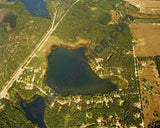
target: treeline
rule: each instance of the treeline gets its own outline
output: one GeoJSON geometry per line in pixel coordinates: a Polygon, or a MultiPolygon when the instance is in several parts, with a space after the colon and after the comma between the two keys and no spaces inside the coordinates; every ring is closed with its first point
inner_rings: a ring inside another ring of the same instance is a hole
{"type": "Polygon", "coordinates": [[[160,56],[155,56],[154,59],[156,63],[158,72],[159,72],[159,77],[160,75],[160,56]]]}

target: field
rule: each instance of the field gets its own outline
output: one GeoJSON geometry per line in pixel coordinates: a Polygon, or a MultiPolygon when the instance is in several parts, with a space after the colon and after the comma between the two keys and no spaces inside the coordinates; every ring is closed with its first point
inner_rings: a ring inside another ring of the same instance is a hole
{"type": "Polygon", "coordinates": [[[154,60],[152,59],[144,59],[140,57],[138,59],[138,64],[139,66],[138,71],[140,83],[141,93],[142,104],[143,108],[144,120],[144,126],[147,128],[149,124],[152,124],[152,122],[160,120],[160,108],[159,110],[160,102],[159,103],[160,95],[160,80],[157,68],[156,69],[156,64],[154,60]]]}
{"type": "Polygon", "coordinates": [[[160,1],[156,0],[158,1],[150,0],[125,0],[128,1],[133,5],[138,6],[136,7],[140,8],[140,12],[142,13],[151,14],[160,14],[160,1]]]}
{"type": "Polygon", "coordinates": [[[143,6],[146,8],[160,8],[160,1],[143,1],[144,6],[143,4],[143,6]]]}
{"type": "Polygon", "coordinates": [[[145,8],[160,8],[160,1],[156,0],[125,0],[128,1],[131,3],[139,4],[139,5],[144,7],[145,8]]]}
{"type": "Polygon", "coordinates": [[[160,47],[159,42],[160,38],[159,34],[160,36],[160,24],[156,23],[158,24],[150,23],[133,23],[131,24],[131,28],[134,38],[135,36],[135,42],[139,44],[136,44],[135,49],[136,56],[153,56],[160,55],[160,47]]]}

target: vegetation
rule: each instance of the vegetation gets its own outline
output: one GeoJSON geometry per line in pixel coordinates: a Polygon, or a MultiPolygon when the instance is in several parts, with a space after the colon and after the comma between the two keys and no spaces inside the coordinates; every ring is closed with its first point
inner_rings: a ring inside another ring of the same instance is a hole
{"type": "Polygon", "coordinates": [[[46,0],[47,4],[47,8],[50,13],[51,17],[53,17],[56,10],[57,10],[57,14],[55,23],[57,23],[64,14],[68,8],[72,5],[74,1],[77,1],[75,0],[66,0],[68,1],[60,0],[46,0]]]}
{"type": "Polygon", "coordinates": [[[3,20],[3,22],[11,24],[10,25],[10,27],[15,28],[16,26],[17,21],[17,17],[18,16],[14,15],[14,13],[10,12],[12,13],[8,13],[7,16],[6,14],[3,20]]]}
{"type": "Polygon", "coordinates": [[[121,2],[123,0],[85,0],[85,2],[88,6],[92,7],[96,7],[101,8],[108,11],[112,9],[115,9],[115,4],[117,4],[121,2]]]}
{"type": "Polygon", "coordinates": [[[111,19],[111,15],[108,13],[101,11],[99,11],[98,16],[98,21],[100,24],[107,25],[108,23],[111,19]]]}
{"type": "Polygon", "coordinates": [[[148,128],[156,128],[160,127],[160,120],[155,121],[151,122],[148,126],[148,128]]]}
{"type": "MultiPolygon", "coordinates": [[[[5,27],[6,29],[6,25],[2,23],[0,23],[0,34],[1,32],[0,37],[1,41],[0,39],[0,45],[8,44],[9,43],[8,38],[8,32],[7,34],[5,27]]],[[[0,57],[2,57],[2,55],[1,53],[0,57]]],[[[2,50],[0,51],[2,52],[2,50]]],[[[2,58],[1,59],[2,61],[2,58]]]]}
{"type": "Polygon", "coordinates": [[[151,57],[139,57],[137,58],[141,61],[154,60],[157,66],[157,69],[160,76],[160,56],[153,56],[155,57],[149,56],[151,57]]]}
{"type": "Polygon", "coordinates": [[[22,127],[26,128],[30,127],[31,128],[35,127],[35,126],[31,121],[27,120],[22,109],[21,109],[19,105],[16,105],[11,102],[7,100],[3,100],[5,99],[1,100],[0,99],[0,104],[3,105],[5,105],[4,108],[0,110],[0,126],[3,128],[13,128],[22,127]]]}
{"type": "Polygon", "coordinates": [[[11,13],[7,15],[4,19],[6,21],[11,22],[11,25],[15,27],[11,29],[7,32],[6,29],[8,27],[4,23],[0,23],[0,33],[1,31],[0,38],[0,60],[1,58],[0,67],[0,90],[6,83],[11,77],[13,73],[26,58],[31,52],[39,42],[42,38],[42,37],[46,32],[49,29],[51,21],[49,19],[37,17],[32,17],[28,11],[26,10],[24,5],[20,2],[16,1],[15,4],[3,4],[3,6],[0,6],[0,9],[5,8],[7,8],[15,12],[16,16],[11,13]],[[17,22],[16,27],[14,21],[12,24],[12,20],[16,21],[15,20],[17,16],[17,22]],[[8,16],[12,15],[12,17],[8,16]]]}
{"type": "Polygon", "coordinates": [[[99,95],[91,97],[92,96],[78,96],[81,100],[80,102],[76,103],[75,101],[78,97],[76,96],[61,97],[57,97],[54,102],[54,104],[52,107],[53,102],[50,98],[46,104],[45,119],[46,126],[49,128],[58,126],[59,127],[78,127],[82,126],[82,124],[86,125],[93,124],[94,128],[100,125],[96,120],[100,118],[102,120],[101,124],[105,127],[111,127],[116,124],[117,121],[119,121],[122,127],[127,126],[127,127],[132,126],[140,127],[141,119],[136,119],[133,115],[140,112],[140,109],[137,108],[133,106],[134,102],[138,102],[138,96],[129,95],[130,99],[125,99],[125,97],[121,96],[119,98],[114,97],[114,92],[110,93],[106,94],[108,95],[99,95]],[[121,101],[124,101],[123,104],[119,105],[121,101]],[[60,104],[61,101],[61,103],[66,102],[64,105],[60,104]]]}
{"type": "Polygon", "coordinates": [[[158,72],[159,72],[159,77],[160,75],[160,56],[155,56],[154,58],[156,63],[158,72]]]}

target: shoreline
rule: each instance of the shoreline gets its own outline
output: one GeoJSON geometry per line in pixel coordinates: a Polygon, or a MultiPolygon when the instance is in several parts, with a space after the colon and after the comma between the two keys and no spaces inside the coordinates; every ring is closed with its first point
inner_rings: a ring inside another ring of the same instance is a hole
{"type": "Polygon", "coordinates": [[[80,46],[84,46],[88,49],[90,46],[91,42],[85,42],[83,43],[79,43],[72,45],[74,44],[70,44],[58,43],[54,43],[49,46],[48,47],[43,53],[44,53],[45,57],[47,57],[51,51],[51,49],[53,46],[62,47],[69,49],[76,49],[80,47],[80,46]]]}
{"type": "Polygon", "coordinates": [[[21,100],[23,100],[27,102],[28,100],[28,104],[29,103],[33,101],[35,96],[42,96],[40,97],[44,98],[44,95],[38,92],[37,92],[29,98],[26,98],[20,94],[17,90],[15,90],[15,94],[16,100],[15,99],[14,104],[16,104],[21,100]]]}

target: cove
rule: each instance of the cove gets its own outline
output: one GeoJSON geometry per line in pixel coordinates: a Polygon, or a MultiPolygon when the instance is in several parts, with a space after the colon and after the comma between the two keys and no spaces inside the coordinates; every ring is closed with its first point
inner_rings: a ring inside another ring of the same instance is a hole
{"type": "Polygon", "coordinates": [[[23,110],[25,115],[27,119],[31,121],[32,123],[37,124],[39,128],[47,128],[44,122],[44,116],[45,104],[44,100],[41,96],[37,95],[35,95],[32,99],[28,101],[27,99],[27,101],[22,99],[22,97],[18,103],[23,110]]]}
{"type": "Polygon", "coordinates": [[[75,49],[69,49],[59,46],[54,46],[54,48],[52,48],[51,53],[47,56],[48,62],[48,67],[46,79],[46,83],[57,92],[63,95],[76,94],[95,94],[99,92],[101,93],[107,91],[111,91],[117,89],[117,85],[116,85],[109,81],[109,79],[100,79],[91,69],[87,62],[86,56],[85,55],[86,47],[82,47],[75,49]]]}
{"type": "MultiPolygon", "coordinates": [[[[49,16],[49,13],[46,6],[46,2],[45,2],[42,0],[17,0],[20,1],[25,5],[27,9],[30,13],[32,16],[41,17],[45,17],[49,16]]],[[[12,1],[18,1],[16,0],[8,0],[9,2],[12,1]]]]}

